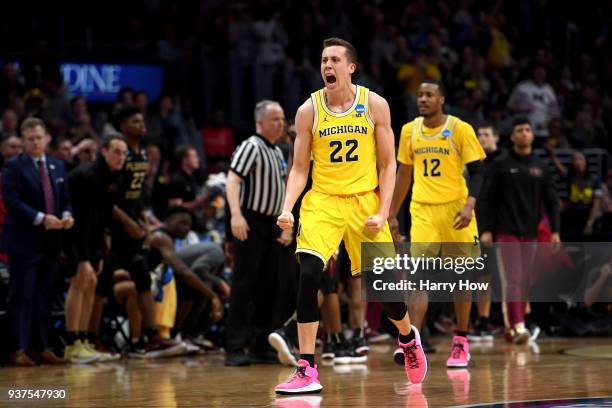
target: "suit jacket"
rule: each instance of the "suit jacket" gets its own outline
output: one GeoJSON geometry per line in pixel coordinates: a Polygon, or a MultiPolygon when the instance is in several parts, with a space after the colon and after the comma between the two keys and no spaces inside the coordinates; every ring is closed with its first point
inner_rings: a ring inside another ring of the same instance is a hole
{"type": "MultiPolygon", "coordinates": [[[[29,155],[22,153],[5,163],[2,174],[2,181],[5,205],[7,212],[3,235],[3,248],[8,254],[18,256],[57,255],[61,247],[61,230],[47,231],[42,223],[38,225],[33,225],[39,211],[45,213],[45,205],[44,194],[38,168],[29,155]]],[[[67,176],[64,163],[47,155],[46,162],[47,170],[54,194],[54,215],[61,219],[63,212],[72,212],[67,183],[67,176]]]]}

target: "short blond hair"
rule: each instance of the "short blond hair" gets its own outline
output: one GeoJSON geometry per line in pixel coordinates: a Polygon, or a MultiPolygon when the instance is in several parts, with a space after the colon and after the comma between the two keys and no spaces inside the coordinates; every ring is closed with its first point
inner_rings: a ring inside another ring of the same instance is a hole
{"type": "Polygon", "coordinates": [[[46,131],[46,126],[43,120],[34,117],[30,117],[25,119],[22,123],[20,127],[20,132],[23,136],[24,131],[31,129],[33,129],[39,126],[45,131],[46,131]]]}

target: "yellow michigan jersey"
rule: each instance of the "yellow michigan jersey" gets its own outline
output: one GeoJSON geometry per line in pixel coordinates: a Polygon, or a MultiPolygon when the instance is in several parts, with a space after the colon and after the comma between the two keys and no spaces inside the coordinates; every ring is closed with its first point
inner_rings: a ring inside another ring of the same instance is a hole
{"type": "Polygon", "coordinates": [[[449,114],[443,126],[431,129],[424,126],[422,116],[403,126],[401,134],[398,161],[404,164],[413,166],[413,192],[410,208],[412,220],[410,233],[411,251],[419,255],[435,256],[441,251],[444,256],[478,256],[479,252],[477,223],[473,212],[469,226],[459,230],[454,228],[455,215],[464,206],[469,193],[463,173],[465,163],[484,159],[485,155],[472,126],[449,114]]]}
{"type": "Polygon", "coordinates": [[[325,102],[324,89],[312,93],[311,98],[314,109],[314,114],[311,149],[313,162],[313,190],[325,193],[347,195],[372,191],[378,186],[378,177],[376,169],[376,144],[374,132],[374,124],[369,114],[368,103],[369,89],[357,85],[354,103],[346,112],[336,113],[329,110],[325,102]]]}
{"type": "Polygon", "coordinates": [[[388,224],[375,234],[365,229],[365,219],[379,211],[379,198],[374,191],[378,185],[378,177],[376,163],[376,145],[373,119],[369,115],[368,95],[369,89],[356,85],[356,94],[352,106],[344,113],[331,112],[327,107],[323,89],[314,93],[310,97],[314,108],[311,148],[313,163],[313,181],[312,188],[304,197],[300,210],[300,224],[298,228],[296,253],[307,253],[318,257],[325,264],[344,240],[351,263],[351,273],[356,274],[369,267],[361,263],[361,244],[373,242],[392,242],[388,224]]]}
{"type": "Polygon", "coordinates": [[[466,182],[463,173],[464,165],[470,162],[481,160],[485,158],[485,153],[480,145],[473,129],[470,125],[451,115],[447,115],[447,119],[442,126],[431,129],[424,126],[422,116],[404,125],[401,132],[398,161],[414,168],[414,182],[412,200],[419,203],[434,204],[441,204],[467,198],[468,194],[466,182]]]}

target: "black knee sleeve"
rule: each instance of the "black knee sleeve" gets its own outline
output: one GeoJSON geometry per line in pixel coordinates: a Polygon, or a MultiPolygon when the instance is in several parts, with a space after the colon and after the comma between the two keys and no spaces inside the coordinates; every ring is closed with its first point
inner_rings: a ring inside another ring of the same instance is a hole
{"type": "Polygon", "coordinates": [[[131,277],[135,284],[138,293],[146,292],[151,290],[151,279],[146,260],[145,256],[141,254],[136,254],[131,260],[129,264],[128,271],[131,277]]]}
{"type": "Polygon", "coordinates": [[[407,312],[407,305],[403,302],[382,302],[381,304],[384,312],[387,317],[393,320],[398,321],[402,320],[405,316],[407,312]]]}
{"type": "Polygon", "coordinates": [[[308,254],[300,253],[300,270],[299,285],[297,301],[297,320],[301,323],[315,322],[319,320],[319,311],[317,299],[317,294],[319,287],[323,270],[323,262],[316,256],[308,254]]]}

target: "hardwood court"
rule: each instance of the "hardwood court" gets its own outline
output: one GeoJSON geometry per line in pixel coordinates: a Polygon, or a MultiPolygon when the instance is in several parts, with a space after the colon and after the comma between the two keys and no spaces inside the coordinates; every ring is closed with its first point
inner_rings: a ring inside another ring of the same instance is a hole
{"type": "Polygon", "coordinates": [[[444,365],[447,354],[447,339],[435,340],[440,352],[429,355],[429,374],[422,387],[408,386],[403,369],[392,361],[393,344],[374,345],[367,365],[321,367],[319,372],[324,386],[321,396],[310,396],[306,398],[276,397],[272,388],[292,372],[289,368],[278,366],[254,366],[243,368],[224,368],[222,355],[212,355],[193,358],[179,358],[146,362],[133,360],[89,366],[43,367],[31,368],[0,368],[0,406],[134,407],[151,406],[173,407],[180,406],[215,407],[255,406],[306,407],[351,407],[355,406],[382,407],[436,407],[498,402],[502,401],[612,396],[612,358],[599,356],[589,357],[561,354],[562,350],[578,347],[604,346],[603,350],[610,350],[612,339],[546,339],[539,342],[539,352],[528,346],[510,346],[498,341],[491,347],[473,346],[471,351],[474,364],[469,370],[447,370],[444,365]],[[6,394],[9,388],[59,388],[67,390],[67,400],[8,401],[6,394]]]}

